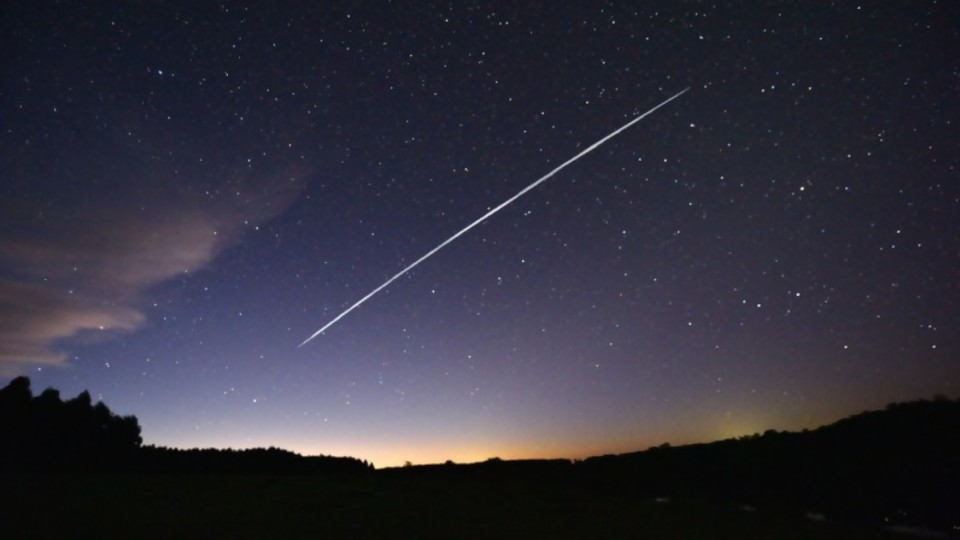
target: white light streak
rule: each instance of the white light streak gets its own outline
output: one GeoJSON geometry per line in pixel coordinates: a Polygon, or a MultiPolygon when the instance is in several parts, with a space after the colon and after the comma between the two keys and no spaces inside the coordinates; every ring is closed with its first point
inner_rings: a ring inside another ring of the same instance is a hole
{"type": "Polygon", "coordinates": [[[690,88],[686,88],[650,109],[594,143],[526,187],[499,205],[489,211],[450,237],[409,265],[346,309],[302,342],[298,347],[302,347],[328,329],[348,314],[399,278],[467,232],[492,216],[565,168],[646,117],[687,92],[690,88]]]}

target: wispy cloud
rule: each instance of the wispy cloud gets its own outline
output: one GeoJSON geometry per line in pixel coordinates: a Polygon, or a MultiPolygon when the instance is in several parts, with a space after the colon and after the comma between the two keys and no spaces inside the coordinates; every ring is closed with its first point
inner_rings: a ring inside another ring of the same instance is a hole
{"type": "Polygon", "coordinates": [[[10,375],[21,371],[31,364],[55,365],[64,363],[68,355],[52,346],[58,340],[76,335],[84,330],[115,331],[125,332],[134,330],[144,322],[145,316],[134,307],[117,303],[110,295],[89,295],[82,291],[66,290],[55,282],[30,283],[5,280],[0,283],[0,375],[10,375]]]}
{"type": "Polygon", "coordinates": [[[210,264],[224,247],[236,241],[242,229],[273,218],[290,206],[299,192],[298,171],[287,168],[264,175],[234,175],[208,189],[176,187],[153,178],[130,181],[131,188],[115,193],[96,193],[97,199],[55,204],[15,200],[2,205],[9,226],[0,231],[0,375],[9,376],[26,370],[32,365],[64,365],[69,358],[69,340],[90,331],[111,336],[135,331],[145,323],[144,293],[152,286],[210,264]]]}

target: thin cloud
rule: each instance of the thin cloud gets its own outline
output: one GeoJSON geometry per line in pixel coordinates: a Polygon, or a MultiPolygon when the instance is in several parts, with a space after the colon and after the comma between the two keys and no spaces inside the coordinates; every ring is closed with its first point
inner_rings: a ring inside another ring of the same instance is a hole
{"type": "Polygon", "coordinates": [[[300,185],[297,171],[287,171],[254,181],[234,178],[213,192],[223,195],[213,196],[169,188],[132,190],[105,201],[38,209],[25,204],[8,208],[7,216],[15,216],[0,239],[0,377],[24,372],[32,365],[64,365],[68,363],[70,341],[88,332],[109,336],[133,332],[145,324],[144,293],[151,287],[179,275],[200,269],[211,263],[224,248],[237,240],[243,227],[264,222],[282,213],[297,197],[300,185]]]}
{"type": "Polygon", "coordinates": [[[0,283],[0,364],[0,374],[7,376],[21,372],[32,364],[55,365],[63,364],[68,358],[67,353],[51,346],[59,340],[74,336],[86,330],[125,332],[134,330],[145,321],[144,315],[133,307],[115,304],[115,300],[107,296],[89,296],[81,292],[63,288],[51,282],[35,284],[5,280],[0,283]]]}

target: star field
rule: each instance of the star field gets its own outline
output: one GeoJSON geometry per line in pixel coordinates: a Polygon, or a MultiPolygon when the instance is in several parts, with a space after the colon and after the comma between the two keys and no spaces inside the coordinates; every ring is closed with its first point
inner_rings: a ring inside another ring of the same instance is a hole
{"type": "Polygon", "coordinates": [[[19,3],[0,9],[0,42],[4,55],[0,100],[0,377],[28,374],[38,390],[51,385],[71,396],[86,388],[116,411],[138,417],[148,444],[187,447],[278,446],[300,452],[351,455],[383,465],[525,457],[580,457],[784,429],[810,428],[887,402],[945,395],[957,398],[959,381],[960,133],[956,96],[960,94],[960,12],[951,2],[771,3],[745,5],[603,2],[521,8],[510,3],[337,5],[183,2],[100,5],[65,2],[19,3]],[[442,241],[620,125],[689,85],[690,91],[566,169],[443,249],[303,347],[296,346],[329,320],[442,241]]]}

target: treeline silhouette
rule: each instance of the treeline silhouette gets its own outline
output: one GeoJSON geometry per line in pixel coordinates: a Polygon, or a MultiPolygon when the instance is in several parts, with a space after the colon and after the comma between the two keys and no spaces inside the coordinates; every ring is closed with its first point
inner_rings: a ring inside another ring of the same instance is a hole
{"type": "Polygon", "coordinates": [[[57,390],[50,388],[33,397],[28,377],[17,377],[0,390],[0,472],[126,472],[200,474],[351,474],[372,470],[371,464],[352,457],[304,456],[277,448],[235,450],[231,449],[177,449],[153,446],[142,446],[141,430],[136,416],[115,416],[103,402],[94,403],[86,390],[74,398],[64,401],[57,390]]]}
{"type": "Polygon", "coordinates": [[[280,475],[303,474],[354,474],[373,470],[373,466],[364,460],[360,460],[352,457],[318,456],[305,456],[289,451],[273,447],[237,450],[233,449],[178,449],[154,446],[144,446],[138,451],[137,466],[138,471],[153,473],[220,474],[273,474],[280,475]]]}
{"type": "Polygon", "coordinates": [[[438,479],[450,484],[479,483],[540,485],[602,494],[613,499],[634,500],[639,497],[650,500],[707,499],[753,509],[775,506],[801,508],[815,516],[874,524],[927,526],[951,531],[956,526],[960,497],[960,400],[939,399],[889,404],[885,410],[865,412],[814,430],[798,432],[773,431],[710,443],[671,447],[667,444],[637,452],[588,458],[582,461],[558,460],[502,460],[496,457],[480,463],[420,465],[386,469],[379,474],[406,479],[438,479]]]}
{"type": "MultiPolygon", "coordinates": [[[[583,460],[527,460],[507,461],[496,458],[470,465],[447,464],[403,467],[379,471],[377,476],[418,485],[421,480],[441,480],[443,485],[538,486],[633,500],[637,497],[711,499],[757,508],[773,505],[799,507],[834,518],[851,519],[874,523],[911,524],[949,529],[956,525],[957,503],[960,499],[960,400],[939,399],[890,404],[883,410],[862,413],[817,429],[798,432],[773,431],[711,443],[671,447],[666,444],[640,452],[594,457],[583,460]]],[[[116,472],[192,474],[360,474],[374,469],[369,463],[352,457],[304,456],[277,448],[241,450],[194,449],[186,450],[142,445],[139,425],[135,416],[116,416],[102,403],[93,404],[87,391],[65,402],[53,388],[33,397],[28,379],[20,376],[0,391],[0,472],[116,472]]]]}
{"type": "Polygon", "coordinates": [[[134,416],[117,416],[102,402],[93,404],[89,393],[85,391],[72,399],[63,402],[57,390],[49,388],[36,397],[32,395],[29,378],[17,377],[0,392],[0,470],[40,470],[54,472],[81,470],[106,470],[128,465],[141,443],[140,426],[134,416]]]}
{"type": "Polygon", "coordinates": [[[865,412],[814,430],[799,432],[769,432],[711,443],[672,447],[665,445],[637,453],[589,458],[575,466],[580,479],[604,489],[653,497],[711,497],[752,506],[773,503],[797,505],[828,516],[840,516],[872,522],[908,523],[948,528],[955,525],[960,497],[960,402],[942,398],[891,404],[884,410],[865,412]]]}

